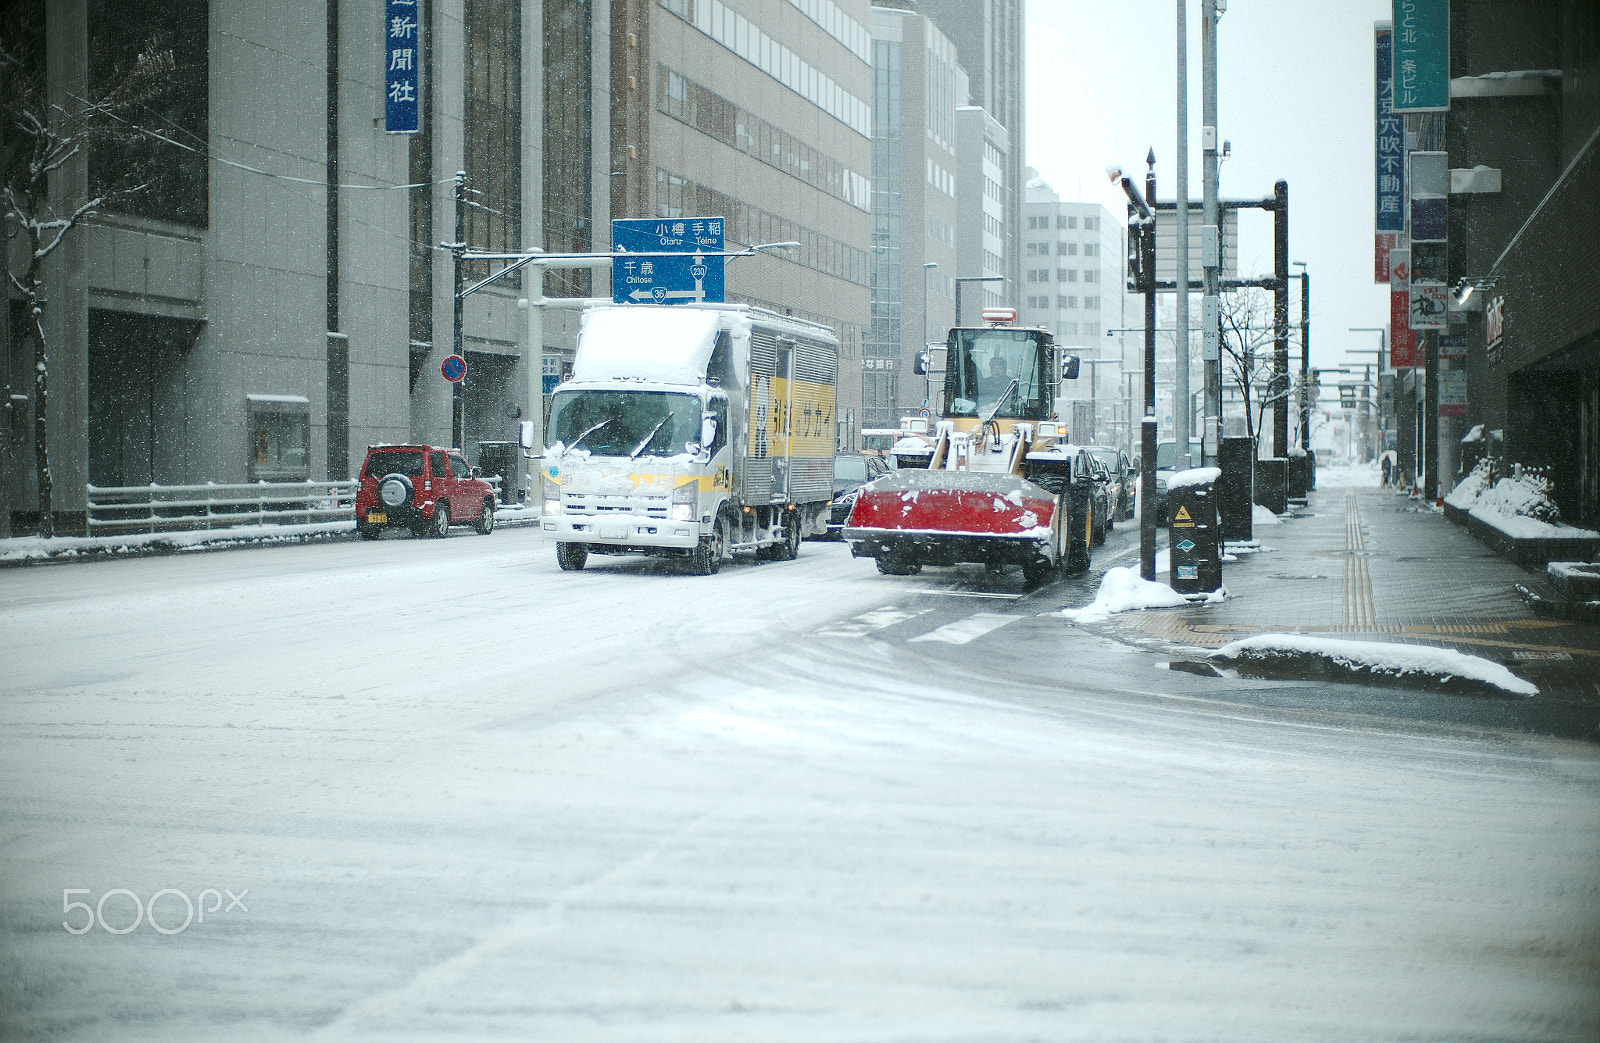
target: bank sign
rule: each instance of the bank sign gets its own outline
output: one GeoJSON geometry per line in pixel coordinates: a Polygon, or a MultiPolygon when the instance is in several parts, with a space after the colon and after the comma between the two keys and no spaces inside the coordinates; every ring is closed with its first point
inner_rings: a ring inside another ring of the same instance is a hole
{"type": "Polygon", "coordinates": [[[621,219],[612,221],[613,278],[613,301],[618,304],[641,303],[674,304],[724,301],[724,220],[719,217],[663,219],[621,219]]]}

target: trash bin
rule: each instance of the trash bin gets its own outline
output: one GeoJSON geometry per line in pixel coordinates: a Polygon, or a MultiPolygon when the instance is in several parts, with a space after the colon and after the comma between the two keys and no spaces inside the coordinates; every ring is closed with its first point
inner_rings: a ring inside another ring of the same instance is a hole
{"type": "Polygon", "coordinates": [[[495,474],[501,477],[500,499],[503,504],[513,504],[521,501],[523,495],[521,475],[521,447],[517,442],[505,441],[480,441],[478,445],[479,453],[477,466],[485,478],[495,474]]]}
{"type": "Polygon", "coordinates": [[[1288,508],[1288,458],[1275,457],[1256,461],[1255,502],[1269,509],[1275,514],[1284,514],[1288,508]]]}
{"type": "Polygon", "coordinates": [[[1221,530],[1216,484],[1222,472],[1219,468],[1211,467],[1177,472],[1168,482],[1169,585],[1179,594],[1200,594],[1218,590],[1222,585],[1221,530]]]}
{"type": "Polygon", "coordinates": [[[1304,503],[1307,499],[1308,491],[1311,487],[1311,461],[1306,451],[1298,447],[1290,449],[1288,459],[1288,484],[1287,499],[1304,503]]]}
{"type": "Polygon", "coordinates": [[[1218,483],[1219,503],[1223,540],[1246,541],[1253,539],[1253,514],[1254,468],[1256,452],[1255,439],[1249,436],[1233,436],[1222,438],[1219,451],[1220,479],[1218,483]]]}

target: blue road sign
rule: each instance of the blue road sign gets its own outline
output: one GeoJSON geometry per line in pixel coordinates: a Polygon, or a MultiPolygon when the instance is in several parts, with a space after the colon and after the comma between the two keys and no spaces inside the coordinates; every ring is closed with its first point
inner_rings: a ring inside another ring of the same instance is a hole
{"type": "Polygon", "coordinates": [[[420,30],[417,0],[385,0],[383,29],[386,45],[383,52],[385,86],[385,130],[389,133],[418,133],[420,116],[419,43],[420,30]]]}
{"type": "Polygon", "coordinates": [[[618,257],[613,260],[613,301],[618,304],[631,303],[671,304],[724,301],[724,220],[718,217],[662,219],[621,219],[612,221],[612,250],[651,256],[618,257]]]}
{"type": "Polygon", "coordinates": [[[452,354],[442,361],[441,372],[445,379],[453,383],[462,380],[466,373],[466,362],[461,356],[452,354]]]}

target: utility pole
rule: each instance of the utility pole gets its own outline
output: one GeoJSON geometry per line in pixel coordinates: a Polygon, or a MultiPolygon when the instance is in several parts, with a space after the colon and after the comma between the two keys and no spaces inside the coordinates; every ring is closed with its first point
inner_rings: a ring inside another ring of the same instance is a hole
{"type": "Polygon", "coordinates": [[[1205,377],[1205,416],[1203,433],[1203,459],[1207,465],[1214,465],[1219,458],[1221,431],[1221,405],[1220,320],[1219,297],[1222,258],[1220,226],[1217,91],[1217,27],[1220,16],[1217,0],[1202,0],[1202,51],[1203,195],[1202,260],[1203,267],[1202,326],[1202,358],[1205,377]]]}
{"type": "Polygon", "coordinates": [[[1309,452],[1309,424],[1311,405],[1309,395],[1309,271],[1305,262],[1291,262],[1292,265],[1300,268],[1301,290],[1301,368],[1299,384],[1300,414],[1300,449],[1309,452]]]}
{"type": "Polygon", "coordinates": [[[1288,343],[1287,294],[1288,266],[1288,187],[1285,181],[1275,183],[1274,301],[1274,355],[1271,399],[1274,406],[1273,457],[1287,457],[1288,448],[1288,343]]]}
{"type": "MultiPolygon", "coordinates": [[[[454,241],[451,247],[453,262],[453,354],[463,358],[464,286],[463,255],[466,248],[464,227],[465,199],[467,176],[465,171],[457,171],[454,184],[455,228],[454,241]]],[[[452,446],[461,446],[463,439],[462,396],[461,381],[455,381],[451,387],[452,446]]]]}
{"type": "MultiPolygon", "coordinates": [[[[1186,331],[1189,327],[1189,245],[1188,166],[1188,92],[1186,6],[1188,0],[1176,0],[1177,28],[1177,130],[1175,212],[1176,248],[1175,252],[1176,312],[1175,328],[1186,331]]],[[[1185,333],[1175,339],[1175,378],[1173,394],[1173,435],[1176,441],[1178,466],[1182,469],[1190,466],[1189,449],[1192,427],[1189,412],[1189,336],[1185,333]]]]}
{"type": "Polygon", "coordinates": [[[1153,147],[1147,156],[1146,195],[1142,199],[1130,180],[1115,166],[1108,171],[1113,181],[1119,183],[1129,201],[1127,267],[1132,289],[1144,295],[1144,407],[1140,443],[1140,575],[1147,580],[1154,580],[1156,522],[1154,490],[1157,437],[1155,374],[1156,291],[1154,206],[1156,195],[1153,147]]]}

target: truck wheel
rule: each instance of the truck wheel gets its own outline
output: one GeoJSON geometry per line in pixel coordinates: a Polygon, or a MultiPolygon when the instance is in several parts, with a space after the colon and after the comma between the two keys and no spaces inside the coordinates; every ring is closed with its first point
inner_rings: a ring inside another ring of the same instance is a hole
{"type": "Polygon", "coordinates": [[[582,570],[585,566],[588,554],[585,544],[562,542],[557,544],[557,562],[562,571],[575,571],[582,570]]]}
{"type": "Polygon", "coordinates": [[[725,516],[719,515],[714,525],[712,536],[699,542],[691,553],[691,569],[696,575],[715,575],[720,569],[727,544],[727,534],[728,528],[725,516]]]}
{"type": "Polygon", "coordinates": [[[798,557],[801,540],[801,517],[799,512],[790,510],[784,513],[784,540],[777,548],[774,560],[792,561],[798,557]]]}
{"type": "Polygon", "coordinates": [[[1080,536],[1074,536],[1069,546],[1066,563],[1066,568],[1069,573],[1080,573],[1085,572],[1089,569],[1091,562],[1091,552],[1088,538],[1086,534],[1080,536]]]}
{"type": "Polygon", "coordinates": [[[1029,587],[1036,587],[1044,585],[1058,578],[1060,570],[1058,566],[1042,558],[1023,564],[1023,573],[1025,584],[1029,587]]]}
{"type": "Polygon", "coordinates": [[[921,565],[911,556],[902,552],[888,552],[876,558],[877,569],[883,574],[900,576],[917,574],[921,569],[921,565]]]}

